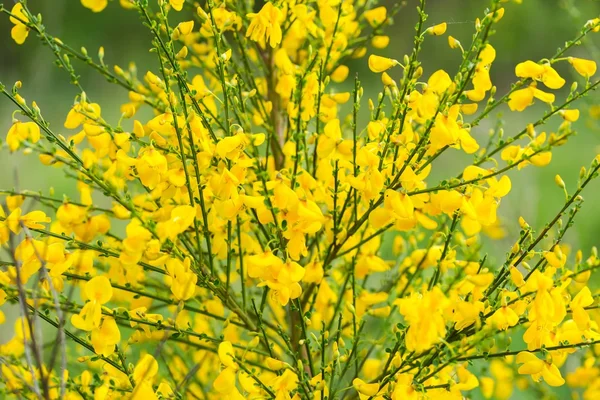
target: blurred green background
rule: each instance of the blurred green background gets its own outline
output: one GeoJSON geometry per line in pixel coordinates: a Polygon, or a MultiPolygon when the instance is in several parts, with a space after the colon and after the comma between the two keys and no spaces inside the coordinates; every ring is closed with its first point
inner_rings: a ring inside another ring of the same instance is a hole
{"type": "MultiPolygon", "coordinates": [[[[513,182],[511,193],[503,199],[499,213],[509,234],[506,239],[489,244],[487,249],[499,259],[509,250],[519,230],[517,219],[522,215],[534,228],[539,229],[556,214],[564,202],[563,192],[553,183],[555,174],[560,173],[570,190],[574,191],[580,167],[589,165],[593,157],[600,152],[600,123],[589,116],[589,106],[600,103],[600,92],[596,92],[580,103],[581,118],[575,125],[578,133],[566,146],[555,149],[552,162],[548,167],[539,168],[531,166],[510,175],[513,182]]],[[[505,3],[506,14],[496,27],[491,43],[497,51],[497,57],[491,68],[491,77],[501,96],[515,80],[514,67],[519,62],[552,56],[565,41],[575,37],[586,21],[600,15],[600,0],[523,0],[523,4],[505,3]]],[[[105,63],[126,66],[131,60],[136,62],[141,77],[147,70],[158,72],[155,54],[149,53],[150,36],[134,11],[123,10],[115,0],[101,14],[95,14],[81,6],[79,0],[29,0],[29,6],[35,12],[41,13],[48,32],[77,49],[84,45],[95,59],[99,46],[105,46],[105,63]]],[[[64,119],[78,92],[70,83],[68,74],[54,65],[54,55],[32,33],[23,46],[16,45],[10,37],[11,24],[5,15],[0,15],[0,81],[10,88],[17,79],[23,82],[21,93],[28,101],[35,100],[55,131],[67,134],[63,126],[64,119]]],[[[460,63],[460,52],[449,48],[446,37],[451,34],[466,46],[470,43],[476,17],[483,16],[489,0],[427,0],[428,26],[445,21],[448,25],[447,34],[441,37],[427,37],[420,59],[427,77],[436,70],[444,69],[452,76],[460,63]]],[[[74,181],[65,178],[61,170],[42,166],[36,156],[11,155],[5,147],[0,150],[0,189],[34,189],[47,193],[51,187],[59,198],[64,193],[77,199],[74,181]]],[[[600,244],[600,181],[595,181],[584,193],[585,203],[566,239],[574,248],[582,248],[587,255],[591,246],[600,244]]],[[[75,61],[74,66],[89,97],[103,106],[102,113],[107,121],[116,124],[120,116],[119,106],[127,100],[127,91],[107,83],[98,73],[75,61]]],[[[392,39],[386,50],[371,50],[376,54],[400,59],[411,51],[414,28],[417,19],[416,0],[408,0],[388,32],[392,39]]],[[[510,113],[507,106],[502,106],[505,134],[510,137],[541,117],[548,107],[536,104],[523,113],[510,113]]],[[[431,185],[442,179],[454,176],[468,164],[470,158],[455,150],[451,150],[434,163],[431,185]]],[[[351,77],[356,71],[365,89],[365,96],[375,99],[381,87],[380,77],[367,69],[367,59],[350,61],[351,77]]],[[[582,45],[570,51],[569,55],[594,59],[599,62],[600,33],[589,35],[582,45]]],[[[11,115],[15,108],[7,98],[0,98],[0,138],[4,138],[11,125],[11,115]]],[[[556,68],[569,83],[557,93],[557,103],[565,98],[571,82],[580,79],[566,62],[556,68]]],[[[471,133],[481,144],[485,143],[489,129],[496,124],[498,115],[494,114],[471,133]]],[[[537,132],[556,130],[562,120],[556,116],[537,132]]],[[[364,122],[369,117],[366,100],[361,108],[361,117],[364,122]]],[[[352,83],[349,79],[339,90],[351,90],[352,83]]],[[[12,7],[12,0],[1,0],[8,8],[12,7]]],[[[126,121],[123,128],[131,127],[131,121],[126,121]]],[[[399,71],[393,71],[392,75],[397,79],[399,71]]]]}

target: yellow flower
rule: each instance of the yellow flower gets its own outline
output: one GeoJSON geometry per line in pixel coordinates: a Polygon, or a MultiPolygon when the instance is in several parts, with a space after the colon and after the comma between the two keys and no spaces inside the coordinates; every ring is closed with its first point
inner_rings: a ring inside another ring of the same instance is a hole
{"type": "Polygon", "coordinates": [[[331,119],[325,126],[323,134],[320,136],[317,148],[317,153],[319,157],[331,157],[335,159],[342,158],[350,155],[352,150],[351,145],[351,141],[343,140],[339,119],[331,119]]]}
{"type": "Polygon", "coordinates": [[[233,348],[232,343],[228,341],[224,341],[219,344],[218,351],[219,361],[220,359],[221,363],[227,367],[237,368],[237,365],[234,360],[234,356],[235,354],[233,348]]]}
{"type": "Polygon", "coordinates": [[[258,13],[252,13],[247,15],[251,20],[246,36],[252,40],[258,42],[262,42],[262,40],[266,40],[273,49],[282,41],[282,32],[280,22],[282,15],[281,11],[270,2],[267,2],[258,13]]]}
{"type": "Polygon", "coordinates": [[[436,70],[430,77],[427,82],[427,90],[433,92],[437,94],[442,94],[449,88],[452,83],[452,81],[448,73],[443,70],[436,70]]]}
{"type": "Polygon", "coordinates": [[[470,115],[474,114],[477,110],[478,108],[478,104],[474,103],[470,103],[472,104],[461,104],[460,109],[461,112],[465,115],[470,115]]]}
{"type": "Polygon", "coordinates": [[[135,8],[135,3],[134,5],[133,0],[119,0],[120,5],[125,9],[131,9],[135,8]]]}
{"type": "Polygon", "coordinates": [[[170,6],[177,11],[181,11],[185,2],[185,0],[169,0],[170,6]]]}
{"type": "Polygon", "coordinates": [[[526,283],[523,275],[516,267],[512,266],[510,268],[510,274],[512,282],[518,287],[524,286],[526,283]]]}
{"type": "Polygon", "coordinates": [[[589,78],[596,73],[597,66],[595,61],[578,58],[570,57],[568,59],[569,62],[575,69],[579,74],[586,78],[589,78]]]}
{"type": "Polygon", "coordinates": [[[305,266],[305,274],[303,278],[303,282],[312,283],[317,283],[321,282],[324,276],[324,272],[322,262],[314,260],[310,262],[305,266]]]}
{"type": "Polygon", "coordinates": [[[112,287],[109,280],[104,276],[98,276],[93,278],[86,283],[84,288],[84,292],[86,296],[88,301],[95,302],[99,304],[104,304],[108,302],[112,297],[112,287]]]}
{"type": "Polygon", "coordinates": [[[579,330],[584,331],[590,328],[590,318],[585,308],[593,304],[595,299],[592,297],[590,289],[586,285],[573,299],[570,304],[574,320],[579,330]]]}
{"type": "Polygon", "coordinates": [[[357,392],[364,396],[375,396],[379,391],[379,383],[372,383],[370,384],[365,382],[359,378],[355,378],[352,383],[357,392]]]}
{"type": "Polygon", "coordinates": [[[249,144],[248,136],[243,133],[239,133],[234,135],[225,137],[218,142],[216,147],[216,151],[218,155],[222,158],[226,158],[232,160],[236,160],[240,156],[244,149],[247,144],[249,144]]]}
{"type": "MultiPolygon", "coordinates": [[[[492,13],[488,14],[487,16],[493,16],[494,20],[494,22],[498,22],[499,21],[503,18],[505,11],[505,9],[504,8],[500,8],[492,15],[492,13]]],[[[523,0],[517,0],[514,2],[520,2],[523,0]]]]}
{"type": "Polygon", "coordinates": [[[390,266],[382,259],[376,256],[372,255],[362,255],[356,262],[355,270],[357,278],[361,279],[365,277],[372,272],[380,272],[389,270],[390,266]]]}
{"type": "Polygon", "coordinates": [[[141,258],[152,236],[151,232],[144,228],[138,220],[134,219],[127,225],[126,230],[127,237],[122,241],[123,247],[118,259],[125,265],[132,265],[137,263],[141,258]]]}
{"type": "Polygon", "coordinates": [[[341,82],[345,81],[348,76],[349,72],[349,68],[348,67],[344,65],[340,65],[332,72],[331,77],[332,80],[337,83],[341,83],[341,82]]]}
{"type": "Polygon", "coordinates": [[[477,378],[474,374],[467,370],[466,366],[464,364],[455,369],[458,377],[458,383],[452,388],[453,390],[468,391],[473,389],[479,386],[479,382],[477,378]]]}
{"type": "MultiPolygon", "coordinates": [[[[76,328],[87,331],[91,331],[100,326],[101,316],[101,306],[109,301],[112,297],[112,287],[109,280],[103,276],[98,276],[88,281],[84,287],[84,293],[88,301],[79,313],[72,315],[71,322],[76,328]]],[[[97,332],[98,338],[102,338],[104,334],[114,333],[114,329],[108,324],[105,330],[97,332]]],[[[100,340],[98,343],[102,343],[100,340]]]]}
{"type": "Polygon", "coordinates": [[[133,378],[135,382],[139,383],[146,380],[152,380],[157,373],[159,368],[158,363],[154,357],[149,354],[145,354],[138,362],[135,367],[133,373],[133,378]]]}
{"type": "Polygon", "coordinates": [[[448,36],[448,42],[449,46],[451,49],[460,48],[461,46],[460,41],[459,41],[455,38],[452,36],[448,36]]]}
{"type": "Polygon", "coordinates": [[[414,376],[411,374],[404,373],[402,374],[398,374],[397,381],[393,392],[391,398],[393,400],[419,400],[423,394],[413,386],[413,380],[414,376]]]}
{"type": "Polygon", "coordinates": [[[536,80],[540,79],[544,72],[544,66],[534,62],[530,60],[523,62],[518,64],[515,69],[515,73],[517,77],[536,79],[536,80]]]}
{"type": "MultiPolygon", "coordinates": [[[[156,394],[150,382],[146,381],[142,381],[141,383],[137,384],[133,391],[133,396],[132,394],[131,400],[157,400],[160,398],[156,394]]],[[[173,398],[174,396],[169,397],[162,397],[165,398],[173,398]]]]}
{"type": "Polygon", "coordinates": [[[506,330],[510,327],[514,326],[519,322],[519,317],[512,308],[506,306],[502,306],[489,318],[495,327],[501,330],[506,330]]]}
{"type": "Polygon", "coordinates": [[[580,115],[580,111],[577,109],[569,109],[567,110],[560,110],[559,113],[562,117],[564,119],[569,122],[574,122],[578,120],[580,115]]]}
{"type": "Polygon", "coordinates": [[[236,368],[228,367],[223,369],[215,380],[213,384],[213,388],[218,392],[222,394],[229,394],[238,390],[235,388],[236,376],[236,368]]]}
{"type": "Polygon", "coordinates": [[[261,390],[257,384],[253,377],[252,377],[247,373],[243,371],[239,371],[238,378],[241,386],[244,391],[247,392],[250,397],[259,395],[261,390]]]}
{"type": "Polygon", "coordinates": [[[269,357],[267,357],[265,361],[266,364],[268,368],[274,371],[278,371],[288,366],[285,362],[269,357]]]}
{"type": "Polygon", "coordinates": [[[176,299],[185,301],[193,296],[195,292],[197,280],[197,276],[194,272],[190,270],[190,259],[186,258],[183,263],[177,259],[169,259],[166,264],[166,269],[171,279],[170,285],[172,294],[176,299]]]}
{"type": "Polygon", "coordinates": [[[389,306],[385,306],[383,307],[378,308],[374,309],[371,309],[368,311],[369,315],[370,315],[381,318],[386,318],[390,315],[391,311],[391,307],[389,306]]]}
{"type": "Polygon", "coordinates": [[[540,100],[549,104],[553,104],[555,97],[553,94],[544,92],[540,90],[533,84],[528,87],[523,89],[517,90],[510,94],[508,104],[511,111],[522,111],[533,103],[534,98],[538,98],[540,100]]]}
{"type": "Polygon", "coordinates": [[[11,213],[6,219],[6,224],[9,229],[15,234],[19,234],[21,230],[22,225],[28,228],[33,229],[44,229],[44,223],[48,223],[51,221],[50,217],[47,217],[45,213],[41,211],[32,211],[22,216],[22,212],[20,208],[15,208],[11,213]]]}
{"type": "Polygon", "coordinates": [[[551,386],[562,386],[565,382],[557,366],[550,362],[538,359],[534,354],[525,351],[519,353],[516,358],[516,362],[523,364],[519,367],[518,372],[524,375],[531,375],[534,380],[538,381],[543,378],[546,383],[551,386]]]}
{"type": "Polygon", "coordinates": [[[304,276],[305,269],[295,262],[289,260],[285,263],[278,257],[268,251],[266,252],[248,257],[248,275],[252,278],[259,278],[262,282],[259,286],[267,285],[272,291],[271,295],[283,305],[287,304],[289,300],[298,298],[302,292],[302,288],[299,284],[304,276]]]}
{"type": "Polygon", "coordinates": [[[437,286],[431,291],[424,290],[423,293],[414,293],[409,297],[394,301],[399,307],[400,312],[408,323],[409,327],[406,337],[406,346],[409,351],[413,351],[420,352],[428,349],[444,337],[446,331],[446,327],[442,313],[449,301],[437,286]]]}
{"type": "Polygon", "coordinates": [[[587,27],[585,28],[592,27],[592,32],[599,32],[600,30],[600,18],[593,18],[595,19],[588,20],[585,25],[587,27]]]}
{"type": "Polygon", "coordinates": [[[396,88],[397,86],[396,82],[385,72],[383,73],[382,74],[382,82],[385,86],[390,87],[392,87],[396,88]]]}
{"type": "Polygon", "coordinates": [[[102,323],[99,327],[92,330],[91,335],[91,342],[96,353],[107,357],[114,353],[115,345],[118,345],[121,339],[120,332],[115,320],[109,317],[103,319],[102,323]]]}
{"type": "Polygon", "coordinates": [[[176,236],[185,231],[193,223],[196,213],[196,211],[194,207],[187,205],[181,205],[183,206],[178,206],[173,209],[170,214],[170,218],[166,221],[157,223],[157,235],[163,240],[169,239],[174,240],[176,236]]]}
{"type": "Polygon", "coordinates": [[[191,21],[187,21],[179,23],[173,32],[173,39],[175,40],[180,39],[180,38],[190,34],[193,30],[194,26],[194,22],[193,20],[191,21]]]}
{"type": "Polygon", "coordinates": [[[551,66],[546,64],[544,67],[544,72],[542,75],[542,81],[548,88],[553,89],[559,89],[565,84],[565,80],[559,75],[557,71],[552,68],[551,66]]]}
{"type": "Polygon", "coordinates": [[[29,28],[22,22],[26,23],[30,21],[24,11],[22,4],[18,1],[13,7],[11,11],[16,17],[10,17],[10,21],[15,25],[11,30],[11,36],[14,41],[18,44],[23,44],[27,37],[29,32],[29,28]]]}
{"type": "Polygon", "coordinates": [[[374,36],[371,42],[372,46],[378,49],[383,49],[387,47],[390,41],[390,40],[389,36],[381,35],[376,35],[378,36],[374,36]]]}
{"type": "Polygon", "coordinates": [[[379,26],[385,22],[387,17],[387,9],[383,6],[382,6],[366,11],[363,14],[364,18],[366,19],[370,26],[374,28],[379,26]]]}
{"type": "Polygon", "coordinates": [[[559,89],[565,84],[565,80],[548,64],[541,65],[529,60],[518,64],[515,69],[516,76],[523,78],[529,78],[534,80],[543,82],[549,89],[559,89]]]}
{"type": "Polygon", "coordinates": [[[87,8],[94,12],[100,12],[107,6],[108,2],[108,0],[81,0],[82,5],[87,8]]]}
{"type": "Polygon", "coordinates": [[[438,24],[427,29],[426,32],[432,35],[437,36],[443,35],[446,31],[447,27],[447,23],[443,22],[443,23],[438,24]]]}
{"type": "Polygon", "coordinates": [[[380,73],[385,71],[392,67],[401,64],[396,60],[392,59],[375,55],[370,55],[368,61],[368,65],[370,70],[375,73],[380,73]]]}

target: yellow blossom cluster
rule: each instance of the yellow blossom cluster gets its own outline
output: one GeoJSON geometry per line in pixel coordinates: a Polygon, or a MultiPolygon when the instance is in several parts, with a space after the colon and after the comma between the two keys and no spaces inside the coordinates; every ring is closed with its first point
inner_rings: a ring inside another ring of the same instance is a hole
{"type": "Polygon", "coordinates": [[[600,18],[591,19],[553,55],[539,61],[523,60],[514,67],[514,83],[507,89],[494,85],[496,53],[493,34],[502,31],[504,13],[520,13],[519,5],[494,0],[475,23],[471,42],[444,35],[454,27],[443,21],[428,21],[426,0],[418,1],[413,49],[395,59],[383,54],[391,39],[386,32],[397,12],[414,12],[404,1],[392,6],[364,0],[273,1],[83,0],[79,3],[102,19],[105,8],[121,8],[149,31],[148,49],[157,57],[153,65],[110,65],[102,47],[96,57],[63,42],[25,0],[20,0],[10,9],[0,6],[12,24],[11,37],[19,45],[36,37],[55,54],[57,63],[73,82],[74,103],[63,109],[64,125],[51,127],[43,113],[50,108],[25,99],[21,81],[8,88],[0,82],[0,91],[16,108],[1,151],[35,157],[46,168],[60,168],[79,196],[0,188],[0,323],[11,338],[0,346],[0,398],[108,400],[113,399],[461,399],[479,394],[485,398],[508,399],[517,391],[540,390],[568,384],[589,400],[600,396],[598,293],[590,282],[600,263],[596,249],[575,252],[562,240],[583,204],[582,190],[599,174],[600,156],[582,169],[576,185],[555,177],[565,204],[545,226],[533,227],[520,217],[518,237],[504,258],[485,254],[483,244],[503,237],[508,221],[501,221],[498,210],[514,184],[507,173],[550,164],[553,148],[567,144],[586,105],[579,101],[599,87],[594,60],[572,56],[574,49],[600,30],[600,18]],[[78,78],[78,68],[89,66],[117,88],[113,98],[123,98],[116,122],[78,78]],[[420,61],[429,41],[440,41],[461,55],[458,70],[452,73],[420,61]],[[504,132],[495,111],[521,112],[539,100],[544,111],[513,133],[504,132]],[[351,69],[361,62],[382,85],[376,99],[365,99],[363,85],[351,69]],[[453,153],[464,162],[438,180],[440,155],[453,153]]]}

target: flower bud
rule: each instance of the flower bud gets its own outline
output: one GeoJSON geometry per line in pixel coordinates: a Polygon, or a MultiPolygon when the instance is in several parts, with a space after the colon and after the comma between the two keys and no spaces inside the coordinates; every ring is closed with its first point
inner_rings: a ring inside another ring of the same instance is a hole
{"type": "Polygon", "coordinates": [[[528,223],[526,222],[522,216],[520,216],[518,220],[519,224],[522,229],[529,229],[530,227],[528,223]]]}
{"type": "Polygon", "coordinates": [[[459,41],[452,36],[448,36],[448,43],[451,49],[453,49],[461,47],[461,45],[460,41],[459,41]]]}
{"type": "Polygon", "coordinates": [[[187,46],[183,46],[180,50],[176,55],[177,60],[178,59],[182,59],[186,58],[188,54],[188,50],[187,46]]]}
{"type": "Polygon", "coordinates": [[[414,73],[414,79],[418,79],[422,76],[423,72],[423,68],[420,66],[419,66],[414,73]]]}
{"type": "Polygon", "coordinates": [[[519,252],[520,248],[520,246],[518,242],[514,244],[511,250],[511,253],[515,254],[519,252]]]}
{"type": "Polygon", "coordinates": [[[566,188],[565,187],[565,184],[561,177],[557,174],[554,179],[555,183],[562,189],[566,188]]]}

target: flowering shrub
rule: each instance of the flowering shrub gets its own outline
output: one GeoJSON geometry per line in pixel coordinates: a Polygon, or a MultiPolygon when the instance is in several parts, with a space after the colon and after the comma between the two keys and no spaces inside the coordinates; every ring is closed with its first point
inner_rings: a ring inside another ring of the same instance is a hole
{"type": "MultiPolygon", "coordinates": [[[[518,6],[494,0],[476,21],[471,44],[446,35],[447,23],[429,24],[424,0],[418,5],[413,50],[398,60],[377,55],[391,41],[384,32],[398,11],[411,12],[402,2],[390,9],[365,0],[278,1],[255,4],[245,1],[119,0],[148,29],[157,64],[139,76],[133,63],[126,68],[106,65],[102,47],[94,57],[59,40],[23,0],[10,9],[0,6],[13,25],[11,36],[18,45],[37,36],[56,56],[57,65],[69,75],[78,92],[62,128],[49,125],[39,105],[20,96],[21,82],[0,89],[16,108],[4,145],[10,151],[37,155],[44,166],[62,169],[79,192],[79,199],[25,190],[1,190],[0,240],[5,256],[0,262],[0,305],[20,310],[9,342],[0,345],[0,392],[3,398],[82,399],[447,399],[480,394],[486,398],[509,399],[515,388],[547,391],[564,384],[582,388],[586,400],[600,397],[600,367],[595,359],[600,341],[596,300],[587,283],[600,264],[597,251],[569,253],[562,240],[582,204],[581,191],[599,174],[600,157],[581,170],[578,183],[566,185],[558,175],[555,183],[565,192],[565,205],[541,228],[520,219],[520,236],[501,261],[482,254],[482,242],[503,236],[496,210],[511,188],[508,171],[541,167],[551,162],[553,148],[567,143],[579,114],[579,100],[597,88],[596,62],[571,56],[572,49],[600,29],[600,18],[592,19],[554,54],[540,61],[524,60],[515,67],[515,83],[501,95],[489,78],[496,55],[492,38],[505,12],[519,12],[518,6]],[[129,94],[118,121],[108,121],[78,79],[79,64],[87,65],[129,94]],[[479,127],[497,110],[523,111],[535,102],[543,103],[544,113],[518,132],[506,133],[498,123],[485,138],[479,127]],[[444,40],[463,57],[455,75],[419,62],[420,51],[430,41],[444,40]],[[347,61],[361,58],[383,83],[377,99],[365,101],[359,77],[351,79],[347,61]],[[428,178],[440,155],[453,152],[472,155],[460,174],[438,181],[428,178]],[[570,64],[575,78],[567,79],[556,72],[555,64],[570,64]],[[359,109],[368,103],[370,121],[358,124],[359,109]],[[351,93],[340,90],[344,80],[355,81],[351,93]],[[568,358],[580,367],[567,369],[560,370],[568,358]],[[555,91],[567,85],[569,93],[555,91]]],[[[93,13],[117,5],[107,0],[80,0],[93,13]]]]}

